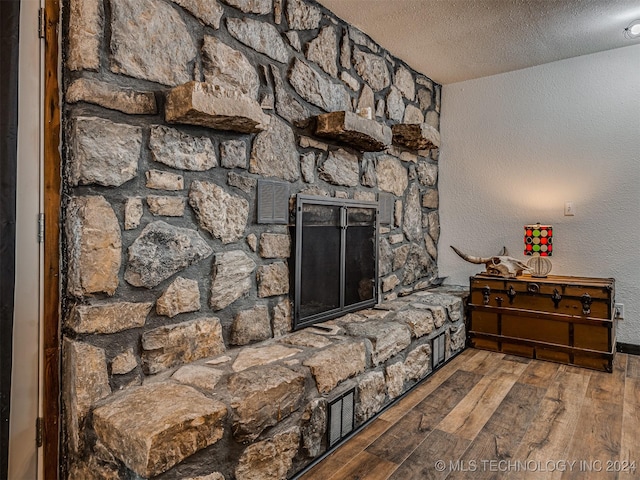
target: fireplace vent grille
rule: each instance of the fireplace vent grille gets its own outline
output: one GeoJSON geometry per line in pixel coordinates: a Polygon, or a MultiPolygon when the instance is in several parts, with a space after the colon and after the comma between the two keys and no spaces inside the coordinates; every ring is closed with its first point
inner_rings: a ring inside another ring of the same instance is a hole
{"type": "Polygon", "coordinates": [[[379,203],[379,207],[380,225],[390,225],[393,223],[394,203],[394,198],[391,194],[387,193],[380,193],[378,198],[379,203]]]}
{"type": "Polygon", "coordinates": [[[328,426],[327,431],[329,448],[333,447],[352,432],[354,428],[355,400],[355,387],[328,403],[328,426]]]}
{"type": "Polygon", "coordinates": [[[432,339],[432,369],[434,370],[440,367],[444,363],[445,359],[445,351],[446,349],[445,344],[446,336],[444,332],[437,336],[432,339]]]}
{"type": "Polygon", "coordinates": [[[257,223],[280,224],[287,224],[289,219],[289,184],[286,182],[259,179],[257,189],[257,223]]]}

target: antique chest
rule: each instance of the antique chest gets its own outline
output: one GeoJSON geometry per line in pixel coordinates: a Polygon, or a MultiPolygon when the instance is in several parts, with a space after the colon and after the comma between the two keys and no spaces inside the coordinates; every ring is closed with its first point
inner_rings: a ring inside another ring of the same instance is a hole
{"type": "Polygon", "coordinates": [[[553,361],[611,372],[615,346],[614,292],[615,280],[611,279],[561,276],[551,276],[540,278],[524,275],[509,279],[479,274],[470,278],[470,290],[468,322],[468,336],[470,345],[476,348],[492,350],[526,357],[553,361]]]}

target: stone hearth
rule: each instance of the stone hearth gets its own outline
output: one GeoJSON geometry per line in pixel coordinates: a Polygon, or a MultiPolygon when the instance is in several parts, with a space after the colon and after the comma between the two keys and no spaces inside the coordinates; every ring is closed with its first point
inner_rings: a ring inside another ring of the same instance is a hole
{"type": "MultiPolygon", "coordinates": [[[[143,384],[109,395],[97,402],[92,412],[90,426],[95,433],[96,457],[74,465],[70,478],[86,478],[89,474],[103,478],[129,478],[133,471],[140,478],[231,478],[244,479],[283,478],[298,471],[327,450],[327,405],[344,391],[355,387],[355,428],[365,422],[432,372],[431,339],[443,333],[446,338],[445,360],[460,351],[465,345],[463,290],[441,287],[420,292],[365,310],[273,339],[233,349],[167,370],[146,380],[143,384]]],[[[94,372],[86,372],[77,379],[85,384],[93,381],[94,372]]],[[[70,341],[66,352],[80,352],[81,345],[70,341]]],[[[163,352],[169,340],[166,335],[157,346],[163,352]]],[[[75,356],[69,362],[79,365],[83,360],[75,356]]],[[[101,368],[106,379],[107,364],[103,362],[101,368]]]]}
{"type": "Polygon", "coordinates": [[[439,233],[438,186],[440,87],[312,0],[62,0],[62,126],[62,352],[63,478],[208,478],[285,478],[327,449],[322,431],[327,402],[349,385],[357,386],[358,422],[365,420],[428,373],[430,338],[444,331],[450,340],[450,353],[462,348],[464,334],[457,297],[424,292],[436,281],[439,233]],[[286,185],[292,205],[298,193],[375,202],[384,194],[386,213],[379,227],[378,273],[383,307],[334,320],[334,333],[306,330],[293,333],[291,281],[294,215],[270,223],[258,222],[258,184],[267,180],[286,185]],[[260,461],[276,456],[279,464],[260,461]]]}

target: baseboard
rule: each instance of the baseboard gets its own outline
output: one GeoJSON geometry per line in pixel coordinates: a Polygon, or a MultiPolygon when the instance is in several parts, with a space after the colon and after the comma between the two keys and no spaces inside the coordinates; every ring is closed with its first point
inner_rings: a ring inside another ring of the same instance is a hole
{"type": "Polygon", "coordinates": [[[640,345],[639,345],[617,342],[616,345],[616,352],[631,354],[636,355],[640,355],[640,345]]]}

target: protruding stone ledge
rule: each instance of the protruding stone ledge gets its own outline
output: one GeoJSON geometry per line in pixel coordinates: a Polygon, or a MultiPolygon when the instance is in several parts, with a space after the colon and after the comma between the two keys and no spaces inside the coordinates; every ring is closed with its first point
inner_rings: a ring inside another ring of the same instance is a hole
{"type": "Polygon", "coordinates": [[[117,86],[109,83],[87,78],[79,78],[71,83],[68,89],[66,98],[68,103],[86,102],[96,104],[106,108],[120,111],[129,114],[153,114],[157,113],[156,100],[153,92],[149,91],[138,91],[117,86]]]}
{"type": "Polygon", "coordinates": [[[392,141],[392,131],[389,127],[374,120],[370,120],[348,111],[340,111],[319,115],[316,119],[316,135],[339,140],[362,151],[381,151],[391,145],[392,141]]]}
{"type": "MultiPolygon", "coordinates": [[[[297,457],[296,468],[326,450],[327,402],[354,386],[358,388],[355,401],[356,426],[374,415],[432,371],[430,341],[438,335],[446,335],[445,359],[464,348],[463,298],[467,289],[452,287],[440,287],[433,290],[419,291],[368,310],[356,312],[323,324],[333,330],[314,327],[239,349],[203,351],[203,345],[215,337],[222,346],[220,324],[215,318],[215,329],[207,329],[201,319],[198,329],[193,321],[180,323],[166,336],[170,339],[160,345],[159,327],[142,334],[143,358],[149,361],[149,347],[169,355],[158,359],[159,377],[148,379],[143,387],[130,387],[107,398],[110,392],[105,372],[102,376],[107,390],[87,404],[84,415],[89,423],[93,417],[94,432],[77,431],[76,440],[97,437],[109,454],[142,477],[148,478],[167,471],[194,453],[216,442],[225,432],[219,448],[225,450],[229,462],[226,474],[234,468],[238,479],[283,478],[292,466],[290,458],[297,457]],[[299,431],[287,441],[287,450],[280,452],[274,443],[282,433],[299,431]],[[310,456],[295,456],[300,447],[310,456]],[[215,334],[197,334],[206,330],[215,334]],[[244,454],[238,448],[245,443],[244,454]]],[[[199,460],[195,457],[179,467],[181,475],[199,460]]],[[[107,369],[103,353],[99,360],[103,371],[107,369]]]]}
{"type": "Polygon", "coordinates": [[[218,441],[223,434],[222,420],[226,417],[227,409],[225,405],[209,398],[189,386],[164,383],[158,383],[139,387],[123,396],[114,397],[109,403],[96,409],[93,414],[93,422],[96,433],[102,442],[131,469],[139,475],[146,478],[162,473],[192,454],[218,441]],[[144,414],[140,413],[143,404],[144,414]]]}
{"type": "Polygon", "coordinates": [[[405,147],[414,150],[428,150],[438,148],[440,144],[440,135],[438,131],[427,123],[419,124],[397,124],[392,126],[393,138],[393,144],[405,147]]]}
{"type": "Polygon", "coordinates": [[[133,328],[141,327],[145,324],[146,318],[151,309],[153,304],[149,302],[140,303],[130,302],[115,302],[111,303],[101,302],[95,304],[74,306],[67,321],[67,325],[77,333],[113,333],[133,328]]]}
{"type": "Polygon", "coordinates": [[[207,83],[191,81],[171,89],[167,95],[165,110],[165,117],[167,122],[202,126],[222,130],[230,130],[242,133],[255,133],[265,130],[270,120],[257,102],[249,97],[238,92],[232,92],[207,83]]]}

